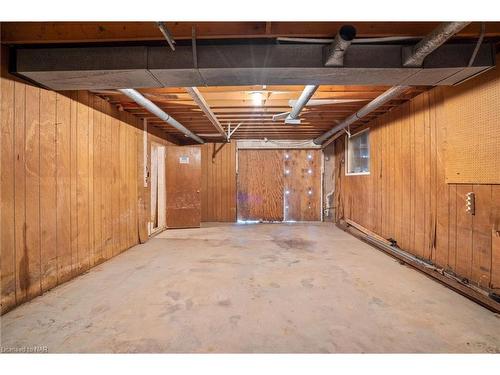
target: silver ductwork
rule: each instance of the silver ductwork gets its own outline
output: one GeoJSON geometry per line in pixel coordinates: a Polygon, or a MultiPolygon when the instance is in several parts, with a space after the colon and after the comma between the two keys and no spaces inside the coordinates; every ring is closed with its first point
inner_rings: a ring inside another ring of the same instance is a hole
{"type": "MultiPolygon", "coordinates": [[[[403,53],[404,57],[403,64],[406,67],[421,67],[425,58],[443,44],[455,34],[466,26],[471,22],[448,22],[441,24],[428,35],[419,42],[415,46],[404,48],[403,53]]],[[[347,118],[327,132],[312,141],[316,144],[322,144],[329,138],[339,131],[347,127],[378,108],[392,99],[397,97],[411,87],[406,85],[400,85],[392,87],[383,93],[352,115],[347,118]]]]}
{"type": "Polygon", "coordinates": [[[315,85],[306,85],[303,91],[295,104],[289,114],[285,119],[285,123],[296,120],[298,119],[302,110],[306,105],[307,103],[315,93],[319,86],[315,85]]]}
{"type": "Polygon", "coordinates": [[[394,86],[383,93],[369,103],[334,127],[330,130],[322,135],[314,139],[313,142],[318,145],[323,143],[329,138],[339,131],[349,126],[370,113],[383,105],[389,101],[397,97],[403,93],[412,86],[394,86]]]}
{"type": "Polygon", "coordinates": [[[447,22],[441,24],[418,43],[416,45],[409,47],[403,49],[403,67],[421,67],[426,57],[431,53],[438,48],[455,34],[467,26],[471,22],[447,22]]]}
{"type": "MultiPolygon", "coordinates": [[[[343,66],[345,52],[350,45],[356,34],[356,30],[353,26],[347,25],[343,25],[337,34],[333,42],[330,46],[325,48],[325,58],[324,65],[327,66],[337,66],[335,67],[343,66]]],[[[318,85],[307,85],[293,107],[289,114],[285,119],[285,123],[292,124],[296,124],[300,123],[299,117],[302,110],[307,104],[318,88],[318,85]]]]}
{"type": "Polygon", "coordinates": [[[331,45],[325,48],[324,53],[324,66],[334,66],[338,67],[344,65],[344,56],[347,49],[351,44],[356,35],[356,30],[353,26],[349,25],[344,25],[340,29],[331,45]]]}
{"type": "Polygon", "coordinates": [[[140,93],[134,89],[119,89],[118,91],[125,95],[131,99],[149,112],[153,114],[178,130],[188,137],[192,138],[192,139],[201,144],[205,143],[202,139],[185,127],[172,117],[166,113],[155,104],[145,97],[140,93]]]}

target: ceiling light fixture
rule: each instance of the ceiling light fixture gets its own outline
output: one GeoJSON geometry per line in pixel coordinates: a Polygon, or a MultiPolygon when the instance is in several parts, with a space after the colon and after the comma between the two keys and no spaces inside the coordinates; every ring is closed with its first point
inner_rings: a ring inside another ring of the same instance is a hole
{"type": "Polygon", "coordinates": [[[265,98],[263,93],[261,92],[255,91],[257,92],[251,92],[250,95],[252,102],[254,106],[261,106],[264,104],[264,100],[265,98]]]}

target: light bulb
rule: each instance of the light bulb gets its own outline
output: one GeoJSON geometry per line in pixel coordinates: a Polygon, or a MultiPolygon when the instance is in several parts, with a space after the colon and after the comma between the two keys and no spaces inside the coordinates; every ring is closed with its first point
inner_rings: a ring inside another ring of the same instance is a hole
{"type": "Polygon", "coordinates": [[[252,92],[250,95],[254,106],[263,106],[264,96],[261,92],[252,92]]]}

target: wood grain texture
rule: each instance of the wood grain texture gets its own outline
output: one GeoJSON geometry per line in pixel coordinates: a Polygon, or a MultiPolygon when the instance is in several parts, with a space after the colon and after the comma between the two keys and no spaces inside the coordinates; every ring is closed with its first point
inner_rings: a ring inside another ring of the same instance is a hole
{"type": "Polygon", "coordinates": [[[40,111],[40,89],[30,86],[26,86],[26,103],[31,104],[26,109],[26,138],[25,142],[26,150],[26,163],[25,163],[26,175],[26,240],[25,244],[26,248],[24,271],[28,280],[27,283],[27,300],[41,293],[40,262],[40,169],[40,119],[39,115],[40,111]]]}
{"type": "Polygon", "coordinates": [[[138,196],[144,184],[138,185],[138,160],[143,158],[136,141],[142,126],[136,117],[127,113],[120,114],[107,102],[87,92],[58,93],[38,88],[13,80],[7,75],[2,75],[1,90],[1,199],[1,309],[2,313],[80,274],[91,267],[138,243],[138,196]],[[122,223],[120,230],[114,230],[114,223],[122,223]],[[110,244],[117,244],[113,252],[110,244]],[[115,203],[114,197],[121,199],[115,203]]]}
{"type": "Polygon", "coordinates": [[[202,222],[232,222],[236,221],[236,141],[229,143],[215,143],[205,144],[201,146],[201,162],[202,166],[201,173],[202,178],[201,191],[201,218],[202,222]]]}
{"type": "MultiPolygon", "coordinates": [[[[49,91],[42,91],[40,98],[40,118],[40,209],[43,218],[40,222],[41,234],[40,242],[42,291],[44,292],[52,288],[58,284],[57,277],[57,264],[56,243],[57,239],[56,216],[57,201],[56,188],[56,93],[49,91]]],[[[30,102],[25,104],[29,106],[30,102]]]]}
{"type": "Polygon", "coordinates": [[[500,289],[500,185],[492,186],[492,199],[491,220],[493,225],[491,232],[492,249],[491,250],[492,254],[491,275],[491,288],[498,292],[500,289]]]}
{"type": "Polygon", "coordinates": [[[201,222],[201,151],[199,146],[168,146],[166,152],[166,189],[167,193],[166,204],[166,220],[167,228],[182,228],[199,227],[201,222]],[[182,159],[188,162],[181,162],[182,159]]]}
{"type": "Polygon", "coordinates": [[[498,62],[496,68],[488,72],[457,86],[444,89],[446,111],[448,118],[448,139],[446,171],[446,182],[453,183],[500,184],[500,133],[497,128],[500,121],[500,113],[498,109],[500,101],[500,61],[497,57],[498,62]]]}
{"type": "Polygon", "coordinates": [[[58,270],[58,281],[63,282],[70,279],[72,274],[71,231],[71,207],[70,203],[71,195],[71,123],[71,106],[70,99],[63,95],[57,94],[56,99],[56,157],[57,169],[56,178],[57,182],[56,193],[57,197],[56,214],[56,226],[58,270]]]}
{"type": "Polygon", "coordinates": [[[321,150],[285,150],[283,174],[284,174],[284,188],[285,192],[284,199],[284,221],[319,221],[321,217],[321,150]]]}
{"type": "MultiPolygon", "coordinates": [[[[16,44],[29,43],[51,43],[96,42],[154,40],[164,41],[163,37],[154,23],[148,22],[2,22],[2,43],[16,44]]],[[[196,26],[197,38],[203,39],[210,38],[274,38],[280,36],[331,38],[344,23],[340,22],[299,22],[275,21],[271,22],[259,21],[253,22],[170,22],[166,23],[175,40],[191,39],[192,27],[196,26]]],[[[351,23],[356,27],[358,37],[411,36],[422,37],[432,31],[439,24],[435,22],[356,22],[351,23]]],[[[461,37],[476,38],[479,33],[479,23],[475,22],[460,31],[457,35],[461,37]]],[[[500,22],[486,22],[486,36],[500,36],[500,22]]]]}
{"type": "Polygon", "coordinates": [[[238,220],[282,221],[284,219],[283,212],[283,197],[284,189],[283,166],[284,150],[238,150],[238,220]]]}
{"type": "Polygon", "coordinates": [[[1,114],[0,118],[1,134],[1,195],[1,229],[0,233],[1,247],[0,255],[1,263],[1,275],[0,279],[1,283],[1,312],[4,313],[10,306],[14,306],[16,302],[16,260],[14,248],[15,248],[15,228],[14,224],[15,208],[15,191],[14,166],[15,162],[14,141],[15,137],[14,124],[14,81],[1,77],[1,114]]]}
{"type": "MultiPolygon", "coordinates": [[[[446,152],[450,139],[450,106],[445,104],[449,95],[453,96],[454,105],[467,105],[468,96],[459,88],[436,88],[418,96],[364,126],[370,128],[371,174],[367,176],[345,176],[343,163],[344,155],[344,137],[337,140],[335,145],[338,174],[336,202],[339,206],[337,218],[345,217],[386,238],[394,238],[401,248],[417,256],[428,260],[485,289],[499,288],[500,267],[497,230],[500,220],[498,185],[478,184],[447,184],[445,167],[450,154],[446,152]],[[476,194],[476,214],[472,216],[465,211],[466,195],[469,191],[476,194]]],[[[481,91],[484,83],[480,80],[471,80],[470,85],[481,91]]],[[[500,79],[496,84],[500,90],[500,79]]]]}

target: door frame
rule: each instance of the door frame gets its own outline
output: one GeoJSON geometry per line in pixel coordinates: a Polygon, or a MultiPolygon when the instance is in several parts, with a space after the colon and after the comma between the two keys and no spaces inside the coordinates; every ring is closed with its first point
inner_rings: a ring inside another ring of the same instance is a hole
{"type": "Polygon", "coordinates": [[[150,172],[151,176],[150,181],[150,205],[148,225],[148,235],[151,237],[166,229],[166,161],[166,146],[156,142],[151,142],[150,147],[150,172]],[[157,221],[157,226],[154,226],[153,213],[154,208],[156,209],[157,221]]]}

